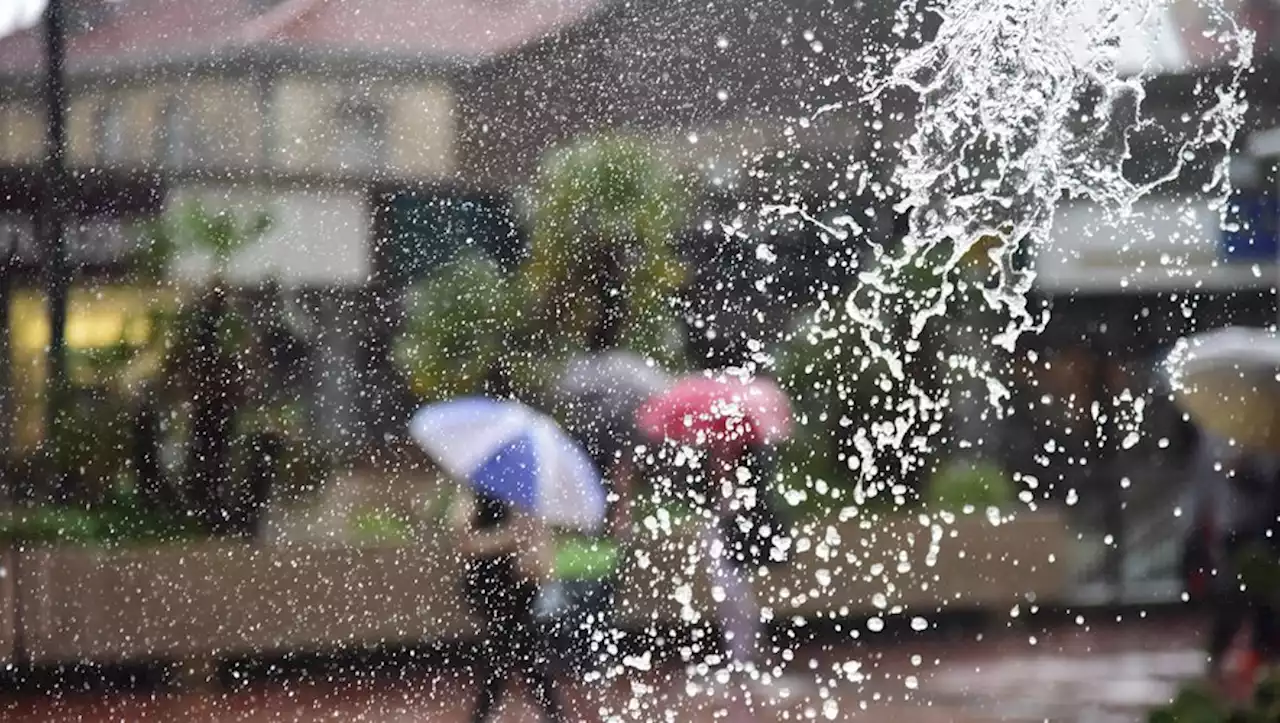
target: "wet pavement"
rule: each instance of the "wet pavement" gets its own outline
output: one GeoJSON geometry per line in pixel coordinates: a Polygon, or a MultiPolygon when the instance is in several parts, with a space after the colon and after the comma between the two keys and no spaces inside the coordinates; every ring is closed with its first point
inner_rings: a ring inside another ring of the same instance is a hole
{"type": "MultiPolygon", "coordinates": [[[[812,645],[792,653],[783,683],[729,686],[737,692],[746,687],[751,693],[724,694],[719,685],[680,665],[647,670],[643,660],[632,660],[632,673],[603,692],[578,685],[564,686],[575,712],[571,719],[687,723],[732,722],[725,713],[730,699],[755,707],[758,721],[857,720],[866,723],[929,723],[945,721],[960,723],[1104,723],[1141,720],[1143,710],[1168,700],[1179,683],[1197,676],[1204,670],[1196,624],[1192,620],[1098,622],[1083,619],[1047,628],[1024,624],[947,641],[933,640],[812,645]]],[[[0,720],[15,723],[97,723],[109,721],[172,721],[184,723],[305,723],[324,721],[389,723],[465,721],[472,687],[464,674],[422,675],[404,681],[261,685],[237,692],[169,693],[0,697],[0,720]]],[[[503,723],[532,723],[537,717],[523,699],[511,699],[498,720],[503,723]]],[[[859,637],[876,639],[863,629],[859,637]]]]}

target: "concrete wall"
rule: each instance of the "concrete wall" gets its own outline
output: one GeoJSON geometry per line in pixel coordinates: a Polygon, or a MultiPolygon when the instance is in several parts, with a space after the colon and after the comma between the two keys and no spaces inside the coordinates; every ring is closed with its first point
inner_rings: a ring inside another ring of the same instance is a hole
{"type": "MultiPolygon", "coordinates": [[[[337,646],[461,638],[479,631],[459,600],[457,556],[443,553],[447,540],[428,538],[409,548],[366,548],[248,545],[217,543],[110,551],[56,549],[23,554],[21,594],[28,650],[36,663],[76,660],[103,661],[333,648],[337,646]]],[[[1045,604],[1064,599],[1069,534],[1062,520],[1054,514],[1027,514],[1015,521],[993,526],[980,516],[961,517],[951,525],[935,526],[907,517],[870,524],[861,520],[818,525],[791,563],[756,581],[762,601],[779,620],[793,616],[920,615],[926,619],[946,609],[1004,610],[1023,601],[1045,604]]],[[[708,585],[696,554],[697,530],[677,530],[641,540],[624,573],[620,612],[628,626],[664,626],[704,622],[710,610],[708,585]]]]}

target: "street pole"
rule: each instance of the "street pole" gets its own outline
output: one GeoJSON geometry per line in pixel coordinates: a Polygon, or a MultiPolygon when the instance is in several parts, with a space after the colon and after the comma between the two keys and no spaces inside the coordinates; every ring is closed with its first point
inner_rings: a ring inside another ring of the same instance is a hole
{"type": "MultiPolygon", "coordinates": [[[[44,95],[48,124],[44,157],[43,180],[44,196],[40,205],[40,244],[43,253],[50,335],[48,348],[45,441],[46,450],[52,453],[59,436],[60,420],[67,391],[66,326],[70,282],[70,268],[65,237],[65,222],[70,186],[68,177],[66,120],[67,112],[64,0],[47,0],[45,26],[46,73],[44,95]]],[[[59,476],[64,470],[52,470],[59,476]]]]}
{"type": "Polygon", "coordinates": [[[10,308],[18,241],[18,232],[14,227],[0,231],[0,469],[7,473],[13,472],[9,465],[12,461],[11,447],[17,407],[13,396],[12,379],[12,363],[10,308]]]}
{"type": "Polygon", "coordinates": [[[1092,371],[1092,396],[1097,412],[1094,422],[1095,464],[1093,472],[1095,494],[1100,486],[1105,487],[1103,521],[1104,535],[1111,538],[1104,550],[1103,568],[1104,580],[1109,589],[1109,602],[1121,602],[1125,593],[1124,565],[1127,551],[1125,501],[1118,477],[1116,461],[1118,452],[1114,419],[1116,412],[1113,389],[1108,378],[1109,363],[1119,350],[1107,340],[1110,330],[1106,322],[1098,322],[1091,329],[1090,346],[1094,356],[1092,371]]]}

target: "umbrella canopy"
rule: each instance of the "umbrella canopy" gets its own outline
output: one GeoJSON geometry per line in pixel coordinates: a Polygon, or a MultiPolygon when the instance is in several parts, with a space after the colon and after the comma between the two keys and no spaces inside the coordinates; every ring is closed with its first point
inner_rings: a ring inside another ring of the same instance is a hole
{"type": "Polygon", "coordinates": [[[542,517],[549,524],[588,531],[599,528],[605,517],[605,490],[599,473],[583,449],[547,417],[519,403],[481,398],[465,398],[424,407],[415,414],[410,425],[411,436],[450,476],[518,508],[542,517]]]}
{"type": "Polygon", "coordinates": [[[1280,338],[1265,329],[1231,327],[1195,335],[1180,341],[1165,360],[1165,367],[1177,404],[1188,413],[1197,425],[1212,434],[1233,441],[1238,445],[1254,452],[1280,452],[1280,338]]]}
{"type": "Polygon", "coordinates": [[[635,415],[640,405],[653,396],[669,387],[673,380],[657,364],[640,355],[629,352],[617,351],[599,354],[579,356],[570,361],[555,388],[567,408],[566,420],[569,431],[584,443],[603,470],[617,454],[626,450],[635,440],[635,415]]]}
{"type": "Polygon", "coordinates": [[[743,379],[727,375],[696,375],[683,378],[666,391],[649,400],[638,412],[638,423],[642,432],[650,438],[712,448],[721,453],[737,454],[750,445],[769,444],[786,439],[791,433],[791,405],[785,393],[772,381],[761,379],[743,379]]]}

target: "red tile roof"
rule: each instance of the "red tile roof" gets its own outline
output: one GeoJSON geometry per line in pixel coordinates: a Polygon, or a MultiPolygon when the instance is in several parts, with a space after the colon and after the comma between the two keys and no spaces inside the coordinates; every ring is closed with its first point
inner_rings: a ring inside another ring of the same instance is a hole
{"type": "MultiPolygon", "coordinates": [[[[112,61],[196,56],[248,47],[284,48],[308,51],[342,51],[407,58],[458,59],[484,57],[510,50],[581,19],[609,0],[280,0],[263,12],[264,0],[66,0],[71,6],[101,2],[110,8],[106,22],[69,38],[68,59],[73,68],[91,68],[112,61]]],[[[43,65],[40,26],[0,40],[0,72],[35,71],[43,65]]]]}

